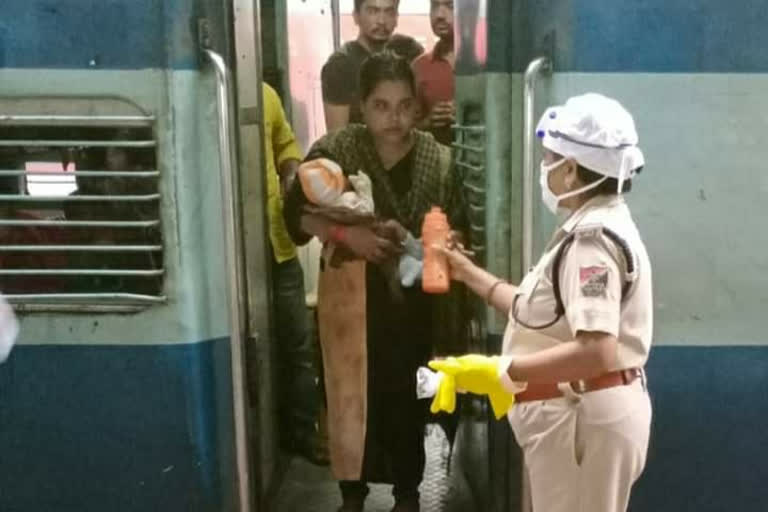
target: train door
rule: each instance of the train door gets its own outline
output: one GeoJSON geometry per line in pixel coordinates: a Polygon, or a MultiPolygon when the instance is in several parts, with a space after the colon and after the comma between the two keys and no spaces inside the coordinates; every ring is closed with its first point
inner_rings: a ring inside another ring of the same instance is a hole
{"type": "MultiPolygon", "coordinates": [[[[456,84],[457,122],[454,145],[456,166],[463,179],[471,226],[471,241],[479,262],[492,273],[514,281],[520,274],[512,247],[519,242],[518,231],[510,222],[520,202],[514,195],[517,185],[511,168],[520,148],[514,137],[514,124],[520,120],[513,107],[516,78],[505,67],[506,59],[513,50],[514,32],[510,27],[515,14],[508,4],[481,0],[458,0],[454,3],[456,20],[456,84]]],[[[476,400],[462,421],[460,443],[456,449],[462,467],[471,468],[466,477],[475,491],[479,510],[502,512],[521,510],[522,458],[506,420],[496,421],[484,408],[483,402],[476,400]]],[[[499,353],[506,319],[478,299],[473,307],[472,352],[499,353]]]]}
{"type": "Polygon", "coordinates": [[[226,261],[226,271],[231,339],[231,361],[233,394],[234,436],[237,470],[237,490],[241,511],[268,510],[270,495],[279,484],[280,455],[276,410],[277,390],[275,364],[276,353],[272,322],[271,283],[270,270],[272,266],[271,246],[267,241],[266,186],[264,152],[262,32],[260,3],[253,0],[235,0],[232,5],[230,43],[233,50],[232,58],[226,59],[207,46],[205,21],[201,28],[201,45],[215,72],[218,103],[218,147],[221,175],[226,261]]]}
{"type": "MultiPolygon", "coordinates": [[[[288,0],[282,8],[277,1],[265,3],[276,12],[277,26],[273,31],[279,40],[271,42],[286,58],[278,61],[279,71],[270,73],[277,84],[288,82],[284,102],[299,142],[305,151],[326,132],[324,117],[320,74],[325,61],[340,45],[358,37],[352,14],[354,2],[350,0],[288,0]]],[[[432,425],[427,436],[427,462],[422,493],[422,509],[436,512],[450,510],[484,510],[476,500],[487,492],[466,482],[477,472],[487,475],[484,449],[479,450],[471,446],[477,439],[474,434],[476,425],[484,425],[486,408],[478,403],[464,409],[471,412],[453,452],[449,451],[442,428],[432,425]]],[[[289,467],[283,487],[277,498],[275,505],[277,511],[295,510],[301,507],[307,510],[331,510],[339,501],[338,489],[328,472],[294,460],[289,467]]],[[[410,35],[427,50],[432,48],[436,40],[429,23],[429,0],[400,1],[397,33],[410,35]]],[[[319,243],[313,242],[298,250],[304,267],[308,307],[316,306],[317,265],[319,261],[319,243]]],[[[390,490],[383,486],[374,486],[368,502],[369,506],[385,509],[391,500],[390,490]]],[[[477,125],[469,130],[478,135],[477,125]]],[[[482,433],[483,443],[487,434],[482,433]]]]}

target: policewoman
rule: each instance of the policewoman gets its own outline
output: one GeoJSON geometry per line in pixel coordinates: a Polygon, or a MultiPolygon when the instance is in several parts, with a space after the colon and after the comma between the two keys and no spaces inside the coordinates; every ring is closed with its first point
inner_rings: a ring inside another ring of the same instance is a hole
{"type": "Polygon", "coordinates": [[[651,267],[646,250],[624,198],[644,162],[632,116],[616,101],[595,93],[570,98],[564,105],[547,109],[536,130],[544,149],[540,181],[544,205],[562,221],[540,260],[517,287],[506,283],[471,263],[458,249],[445,249],[455,279],[462,281],[499,310],[510,314],[501,357],[466,356],[453,361],[453,375],[460,379],[471,375],[475,381],[481,376],[515,394],[515,403],[507,415],[524,456],[531,483],[533,510],[540,512],[615,512],[627,510],[631,488],[645,466],[652,412],[643,368],[648,358],[652,335],[651,267]]]}

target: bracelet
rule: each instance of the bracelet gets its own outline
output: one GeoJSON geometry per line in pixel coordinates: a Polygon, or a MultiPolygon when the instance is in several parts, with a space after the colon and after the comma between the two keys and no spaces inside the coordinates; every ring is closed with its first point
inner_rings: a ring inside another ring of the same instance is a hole
{"type": "Polygon", "coordinates": [[[330,239],[335,242],[339,243],[343,243],[345,239],[346,235],[346,227],[338,224],[331,227],[329,235],[330,239]]]}
{"type": "Polygon", "coordinates": [[[493,283],[489,289],[486,295],[486,302],[487,304],[491,304],[491,300],[494,292],[497,287],[502,284],[503,284],[507,283],[503,280],[499,279],[493,283]]]}

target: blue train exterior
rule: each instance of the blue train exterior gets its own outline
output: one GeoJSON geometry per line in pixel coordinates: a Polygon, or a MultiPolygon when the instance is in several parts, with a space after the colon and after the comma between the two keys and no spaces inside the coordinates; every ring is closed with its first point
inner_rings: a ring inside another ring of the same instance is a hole
{"type": "MultiPolygon", "coordinates": [[[[539,85],[537,111],[581,92],[597,91],[619,98],[635,116],[648,165],[628,198],[654,264],[656,335],[647,373],[655,411],[648,465],[633,495],[630,510],[768,510],[768,438],[765,434],[768,378],[768,350],[762,322],[766,307],[768,230],[763,227],[768,123],[768,30],[768,5],[762,0],[744,0],[737,5],[717,0],[683,1],[456,0],[459,23],[468,15],[477,28],[470,57],[459,56],[457,84],[463,123],[485,125],[484,135],[468,142],[481,144],[483,173],[466,179],[481,181],[484,193],[475,196],[474,222],[482,227],[482,256],[491,271],[519,280],[521,267],[522,79],[527,62],[544,53],[553,56],[554,74],[539,85]]],[[[58,97],[77,99],[117,98],[122,109],[155,116],[165,261],[164,303],[130,314],[23,313],[20,344],[0,372],[0,511],[235,510],[235,458],[229,342],[217,152],[215,83],[199,58],[197,27],[200,17],[210,21],[215,46],[228,55],[232,42],[231,13],[215,0],[5,0],[0,11],[0,102],[58,97]]],[[[487,422],[487,410],[469,403],[455,449],[482,510],[519,510],[520,460],[504,423],[487,422]]],[[[488,332],[476,349],[498,350],[504,319],[479,312],[488,332]]],[[[547,211],[536,211],[536,249],[540,250],[553,226],[547,211]]]]}
{"type": "Polygon", "coordinates": [[[164,303],[130,314],[22,313],[20,344],[0,368],[0,511],[76,510],[81,511],[115,510],[218,511],[234,509],[235,463],[226,286],[223,264],[222,220],[218,172],[216,89],[210,70],[201,69],[196,31],[198,17],[208,17],[218,47],[228,49],[229,21],[221,2],[194,0],[73,0],[65,3],[42,0],[6,0],[0,9],[0,96],[5,105],[24,100],[34,109],[36,97],[61,97],[73,99],[49,103],[54,112],[72,102],[92,99],[102,114],[109,115],[109,105],[120,105],[120,115],[130,111],[155,117],[165,261],[164,303]]]}

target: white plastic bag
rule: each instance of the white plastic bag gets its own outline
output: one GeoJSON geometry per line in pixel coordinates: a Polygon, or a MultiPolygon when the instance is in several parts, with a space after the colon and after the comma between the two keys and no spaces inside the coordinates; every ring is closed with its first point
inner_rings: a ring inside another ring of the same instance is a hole
{"type": "Polygon", "coordinates": [[[420,240],[415,239],[409,231],[403,245],[404,251],[399,261],[399,272],[402,287],[410,288],[422,277],[423,265],[423,248],[420,240]]]}
{"type": "Polygon", "coordinates": [[[0,294],[0,363],[4,362],[7,358],[16,340],[19,330],[19,325],[12,308],[0,294]]]}
{"type": "Polygon", "coordinates": [[[433,398],[436,394],[443,376],[442,372],[436,372],[426,367],[419,367],[417,371],[417,379],[416,393],[418,399],[433,398]]]}

